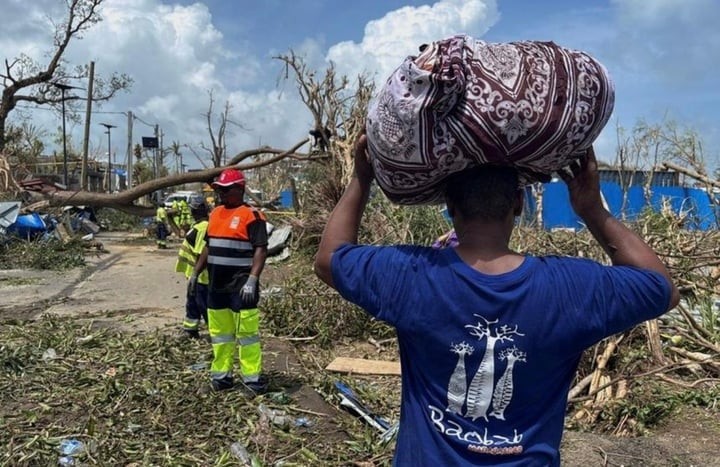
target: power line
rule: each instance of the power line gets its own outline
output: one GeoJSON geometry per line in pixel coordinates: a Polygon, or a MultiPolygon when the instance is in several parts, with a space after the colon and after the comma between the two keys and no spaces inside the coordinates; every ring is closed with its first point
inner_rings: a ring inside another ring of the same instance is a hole
{"type": "Polygon", "coordinates": [[[133,119],[138,121],[150,127],[154,128],[156,126],[154,125],[149,123],[138,117],[133,113],[133,119]]]}
{"type": "MultiPolygon", "coordinates": [[[[36,107],[25,105],[16,105],[16,109],[17,108],[28,110],[41,110],[51,112],[56,112],[58,111],[50,107],[42,106],[36,106],[36,107]]],[[[115,111],[91,111],[93,115],[97,114],[110,115],[122,115],[127,116],[129,112],[115,111]]],[[[136,120],[152,128],[154,128],[156,125],[148,123],[133,113],[133,120],[136,120]]],[[[77,110],[73,113],[82,114],[86,114],[86,111],[77,110]]]]}
{"type": "MultiPolygon", "coordinates": [[[[58,112],[54,109],[49,107],[42,107],[38,106],[36,107],[24,105],[17,105],[16,108],[31,110],[41,110],[53,112],[58,112]]],[[[115,111],[92,111],[91,114],[116,114],[127,115],[127,112],[115,111]]],[[[73,113],[84,114],[87,112],[86,111],[78,110],[73,113]]]]}
{"type": "MultiPolygon", "coordinates": [[[[58,111],[50,107],[42,106],[36,106],[36,107],[25,105],[16,105],[16,108],[24,109],[29,110],[42,110],[52,112],[56,112],[58,111]]],[[[128,112],[118,111],[92,111],[91,114],[120,115],[128,116],[128,112]]],[[[151,127],[155,126],[154,124],[150,124],[139,117],[133,112],[133,119],[151,127]]],[[[77,110],[73,113],[81,114],[85,114],[87,111],[77,110]]]]}

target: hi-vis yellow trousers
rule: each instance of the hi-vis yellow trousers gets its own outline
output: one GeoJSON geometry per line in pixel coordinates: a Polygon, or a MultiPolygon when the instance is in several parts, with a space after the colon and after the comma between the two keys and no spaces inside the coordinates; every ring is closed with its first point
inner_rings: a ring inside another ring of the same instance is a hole
{"type": "MultiPolygon", "coordinates": [[[[208,306],[208,326],[214,357],[211,366],[211,376],[213,380],[228,382],[232,381],[236,347],[239,349],[240,372],[244,383],[258,382],[262,368],[262,359],[261,346],[258,332],[259,324],[259,312],[257,308],[233,312],[231,308],[224,308],[216,309],[208,306]]],[[[212,299],[208,301],[212,304],[212,299]]]]}

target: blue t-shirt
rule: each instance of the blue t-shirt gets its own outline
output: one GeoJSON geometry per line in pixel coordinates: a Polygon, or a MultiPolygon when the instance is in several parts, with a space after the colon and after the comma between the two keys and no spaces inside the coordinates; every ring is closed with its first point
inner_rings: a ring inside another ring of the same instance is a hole
{"type": "Polygon", "coordinates": [[[658,273],[631,267],[609,267],[583,258],[526,256],[519,268],[500,275],[484,275],[463,262],[452,247],[440,250],[413,246],[382,247],[343,245],[332,256],[332,279],[341,296],[397,328],[402,371],[401,418],[394,463],[401,466],[474,465],[531,466],[560,465],[559,451],[568,392],[582,352],[604,338],[662,314],[670,302],[670,283],[658,273]]]}

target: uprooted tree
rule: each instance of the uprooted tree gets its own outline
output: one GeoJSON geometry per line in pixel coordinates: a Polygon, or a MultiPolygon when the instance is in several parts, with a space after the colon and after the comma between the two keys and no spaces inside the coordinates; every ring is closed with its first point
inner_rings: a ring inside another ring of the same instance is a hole
{"type": "Polygon", "coordinates": [[[296,151],[306,143],[306,139],[301,141],[288,150],[266,147],[257,148],[238,153],[227,166],[206,169],[204,170],[171,175],[151,180],[127,190],[112,194],[83,191],[51,190],[40,195],[41,199],[33,205],[34,209],[43,206],[76,206],[85,205],[118,209],[132,214],[143,215],[149,215],[153,210],[148,207],[138,206],[133,203],[138,199],[162,189],[183,184],[197,182],[208,182],[218,175],[227,167],[232,167],[242,170],[248,170],[271,164],[292,155],[297,155],[296,151]]]}
{"type": "Polygon", "coordinates": [[[287,54],[274,57],[284,63],[284,79],[294,79],[302,101],[312,115],[313,125],[312,130],[321,141],[320,150],[314,153],[315,157],[310,159],[328,168],[332,168],[333,182],[342,189],[351,179],[353,168],[353,145],[364,129],[367,108],[374,89],[373,82],[363,75],[358,76],[357,81],[352,87],[348,76],[338,75],[333,62],[328,66],[322,78],[318,78],[317,71],[308,66],[304,59],[291,51],[287,54]]]}
{"type": "MultiPolygon", "coordinates": [[[[87,78],[89,73],[89,67],[84,65],[70,69],[63,57],[72,39],[81,39],[83,33],[101,20],[99,9],[104,0],[67,0],[66,16],[60,23],[51,22],[54,32],[54,46],[48,54],[49,60],[44,65],[23,53],[14,58],[5,58],[3,69],[0,73],[0,84],[3,88],[0,103],[0,153],[4,149],[6,142],[6,127],[9,115],[19,103],[26,102],[57,107],[64,101],[72,103],[82,97],[63,95],[62,87],[68,85],[68,81],[87,78]]],[[[127,75],[115,73],[108,78],[94,77],[92,101],[104,101],[110,99],[119,91],[129,89],[133,80],[127,75]]]]}

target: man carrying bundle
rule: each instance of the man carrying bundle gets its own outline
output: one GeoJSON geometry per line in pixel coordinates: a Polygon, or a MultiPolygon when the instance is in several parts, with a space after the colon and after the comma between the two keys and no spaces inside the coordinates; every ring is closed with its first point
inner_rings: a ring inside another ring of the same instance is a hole
{"type": "MultiPolygon", "coordinates": [[[[355,152],[355,175],[328,220],[315,262],[316,274],[346,299],[364,308],[369,314],[396,327],[402,368],[401,415],[394,464],[403,466],[468,465],[516,466],[525,465],[560,466],[559,452],[568,393],[583,351],[606,337],[663,314],[677,304],[680,296],[664,265],[644,241],[615,218],[602,205],[595,153],[587,148],[570,171],[560,172],[568,187],[572,207],[609,256],[611,267],[583,258],[523,255],[509,249],[509,240],[524,203],[520,180],[528,175],[514,163],[473,164],[469,160],[478,154],[453,159],[457,169],[435,184],[435,192],[409,193],[408,197],[445,200],[459,245],[447,248],[357,245],[359,227],[374,179],[391,180],[372,149],[382,146],[371,132],[357,141],[355,152]]],[[[459,152],[460,142],[435,141],[424,149],[441,157],[459,152]]],[[[380,119],[394,119],[388,99],[383,113],[369,112],[368,129],[380,119]]],[[[392,125],[393,137],[399,145],[407,142],[400,125],[392,125]]],[[[501,159],[502,151],[486,143],[482,150],[501,159]]],[[[445,48],[440,47],[440,57],[429,70],[442,70],[445,48]]],[[[389,186],[397,198],[405,188],[417,189],[417,185],[389,186]]],[[[458,126],[452,129],[467,136],[482,130],[458,126]]],[[[458,109],[429,109],[443,112],[441,125],[458,109]]],[[[512,53],[499,65],[512,72],[512,53]]],[[[455,67],[463,54],[451,55],[455,67]]],[[[417,79],[405,85],[423,88],[417,79]]],[[[546,131],[544,138],[549,141],[555,135],[546,131]]],[[[506,83],[510,76],[497,73],[506,83]]],[[[405,88],[403,96],[415,91],[405,88]]],[[[408,153],[399,151],[408,161],[408,153]]]]}

